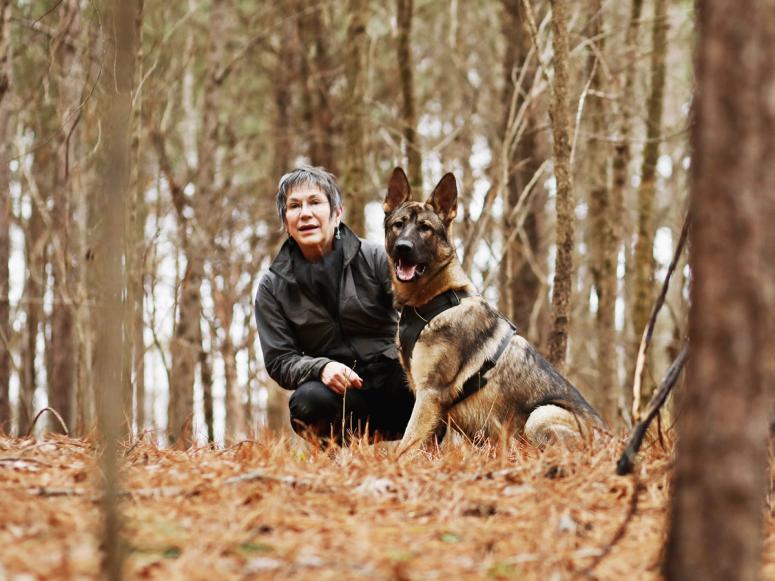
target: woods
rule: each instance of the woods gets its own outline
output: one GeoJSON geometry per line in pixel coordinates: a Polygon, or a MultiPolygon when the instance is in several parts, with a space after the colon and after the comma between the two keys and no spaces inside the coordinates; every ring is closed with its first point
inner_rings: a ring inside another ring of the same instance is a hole
{"type": "MultiPolygon", "coordinates": [[[[0,0],[0,429],[0,435],[12,438],[59,436],[101,439],[106,508],[118,505],[122,453],[140,443],[182,452],[291,438],[287,394],[266,374],[253,311],[258,282],[285,241],[273,199],[280,176],[303,163],[323,167],[337,176],[344,197],[344,222],[359,236],[382,244],[385,185],[393,167],[404,166],[413,190],[424,199],[445,172],[454,173],[460,193],[452,240],[464,270],[484,297],[581,390],[607,421],[614,448],[641,418],[659,381],[688,345],[688,363],[647,442],[675,459],[672,481],[653,449],[643,475],[665,509],[665,579],[758,579],[771,519],[768,443],[773,419],[775,270],[769,262],[775,243],[770,224],[775,216],[775,66],[775,6],[772,1],[680,1],[450,0],[230,2],[215,0],[177,2],[0,0]],[[687,220],[691,227],[652,329],[648,323],[687,220]]],[[[114,579],[122,568],[117,513],[112,528],[114,579]]],[[[642,491],[635,479],[619,497],[637,503],[642,491]]],[[[533,453],[486,451],[513,460],[533,453]]],[[[574,552],[572,575],[588,565],[574,552]]],[[[276,452],[253,453],[268,463],[276,452]]]]}
{"type": "MultiPolygon", "coordinates": [[[[280,173],[302,160],[342,173],[347,224],[376,241],[382,237],[375,211],[389,168],[405,163],[414,186],[426,185],[451,168],[464,186],[458,231],[462,263],[482,291],[493,300],[599,404],[612,426],[629,426],[635,349],[674,242],[686,202],[687,116],[691,93],[691,9],[657,4],[652,15],[636,1],[625,10],[595,5],[567,7],[515,2],[417,3],[401,1],[387,7],[364,2],[245,6],[200,2],[168,6],[138,5],[132,17],[136,38],[129,132],[131,138],[125,250],[127,307],[123,334],[131,347],[122,363],[125,433],[149,431],[182,447],[209,440],[225,441],[283,423],[268,416],[285,407],[261,366],[251,309],[256,282],[281,238],[268,200],[280,173]],[[679,64],[666,75],[665,60],[679,64]]],[[[99,160],[108,135],[102,121],[105,69],[100,53],[104,14],[72,0],[47,12],[45,3],[5,4],[4,36],[7,76],[2,99],[8,187],[0,245],[8,257],[3,307],[2,421],[9,433],[25,435],[36,412],[47,405],[59,412],[72,435],[85,434],[94,425],[97,388],[91,362],[97,356],[99,316],[93,307],[95,259],[100,257],[99,160]]],[[[660,319],[643,382],[647,386],[667,367],[686,332],[688,275],[684,271],[669,295],[669,315],[660,319]]]]}

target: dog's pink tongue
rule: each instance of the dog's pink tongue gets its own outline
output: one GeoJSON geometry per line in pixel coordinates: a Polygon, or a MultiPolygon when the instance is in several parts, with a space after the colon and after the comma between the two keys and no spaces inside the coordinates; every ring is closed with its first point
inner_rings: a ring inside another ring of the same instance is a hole
{"type": "Polygon", "coordinates": [[[398,278],[403,281],[407,281],[411,280],[414,276],[418,265],[412,264],[405,265],[400,261],[399,261],[396,268],[398,278]]]}

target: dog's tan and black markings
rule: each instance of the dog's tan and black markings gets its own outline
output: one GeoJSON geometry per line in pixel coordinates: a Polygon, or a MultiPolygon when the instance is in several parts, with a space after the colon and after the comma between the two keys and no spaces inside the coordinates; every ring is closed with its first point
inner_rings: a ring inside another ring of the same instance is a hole
{"type": "Polygon", "coordinates": [[[417,401],[400,447],[401,453],[432,440],[447,421],[472,439],[501,438],[504,434],[524,436],[533,443],[541,444],[552,439],[574,438],[604,427],[601,418],[576,389],[564,378],[522,337],[514,332],[513,326],[480,296],[460,265],[451,240],[451,231],[457,208],[457,189],[454,176],[449,172],[442,178],[426,202],[412,201],[410,187],[404,171],[397,167],[391,176],[385,200],[385,239],[396,303],[403,313],[412,313],[424,321],[419,333],[406,331],[398,337],[401,359],[417,401]],[[471,389],[473,377],[478,389],[471,389]],[[480,390],[477,375],[483,380],[480,390]]]}

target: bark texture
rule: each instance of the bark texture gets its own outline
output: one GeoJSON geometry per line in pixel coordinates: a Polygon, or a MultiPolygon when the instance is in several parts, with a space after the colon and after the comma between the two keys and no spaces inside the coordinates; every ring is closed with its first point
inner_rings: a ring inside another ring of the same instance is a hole
{"type": "MultiPolygon", "coordinates": [[[[505,257],[507,263],[502,271],[501,309],[530,339],[534,326],[534,308],[539,295],[545,288],[530,260],[541,263],[540,257],[545,251],[540,238],[543,222],[543,198],[533,194],[528,212],[521,227],[522,231],[508,246],[505,257]]],[[[504,16],[502,29],[506,47],[504,55],[504,88],[501,98],[503,109],[503,134],[508,132],[509,113],[515,89],[519,94],[516,104],[517,110],[523,105],[535,76],[535,60],[527,61],[531,46],[522,0],[502,0],[504,16]],[[524,77],[519,74],[524,66],[529,68],[524,77]]],[[[510,215],[527,185],[539,169],[543,153],[536,128],[536,115],[532,108],[526,114],[525,127],[509,161],[508,181],[505,189],[506,201],[504,216],[504,233],[510,233],[517,225],[510,215]]]]}
{"type": "Polygon", "coordinates": [[[421,151],[416,126],[416,112],[415,108],[413,59],[411,53],[411,38],[413,14],[413,0],[397,0],[397,18],[398,28],[397,53],[402,99],[402,121],[405,155],[408,165],[407,175],[413,191],[418,192],[422,191],[421,151]]]}
{"type": "Polygon", "coordinates": [[[619,101],[620,105],[618,125],[617,127],[618,135],[615,145],[612,166],[613,177],[612,190],[612,197],[618,204],[622,204],[629,179],[629,167],[631,159],[631,140],[633,111],[632,107],[636,70],[635,57],[643,0],[633,0],[624,44],[625,59],[622,76],[619,85],[621,91],[619,101]]]}
{"type": "MultiPolygon", "coordinates": [[[[221,337],[217,344],[223,359],[226,418],[225,437],[227,442],[235,442],[245,437],[247,433],[246,411],[242,399],[243,390],[238,382],[237,363],[237,348],[232,337],[232,328],[234,316],[234,306],[237,302],[237,293],[235,286],[238,272],[234,267],[226,270],[220,277],[223,281],[223,290],[215,288],[213,295],[216,319],[222,332],[221,337]]],[[[211,343],[216,346],[216,334],[212,333],[213,337],[211,343]]]]}
{"type": "MultiPolygon", "coordinates": [[[[208,352],[205,348],[203,340],[203,335],[200,335],[199,352],[199,367],[200,383],[202,391],[203,407],[203,412],[208,442],[215,442],[214,424],[213,389],[212,391],[213,377],[212,368],[208,352]]],[[[227,418],[227,429],[229,425],[229,418],[227,418]]]]}
{"type": "Polygon", "coordinates": [[[135,104],[132,111],[131,167],[128,200],[127,247],[126,251],[127,263],[127,305],[125,327],[125,333],[129,341],[130,353],[125,361],[124,392],[125,410],[132,410],[134,402],[133,419],[137,430],[142,433],[145,426],[145,375],[144,359],[145,355],[144,332],[144,280],[146,272],[145,263],[145,226],[148,210],[145,200],[145,177],[141,170],[141,144],[143,140],[143,97],[139,87],[143,72],[142,28],[144,4],[144,0],[136,0],[135,35],[136,41],[134,79],[133,85],[138,88],[133,100],[135,104]]]}
{"type": "MultiPolygon", "coordinates": [[[[652,34],[652,48],[650,68],[651,85],[647,105],[647,140],[643,153],[641,180],[638,191],[638,220],[634,262],[634,273],[635,283],[633,302],[632,319],[635,333],[631,359],[635,360],[640,342],[641,336],[649,320],[655,294],[653,246],[655,234],[656,188],[656,172],[660,146],[666,70],[665,62],[667,50],[667,0],[655,0],[654,19],[652,34]]],[[[634,412],[647,405],[655,387],[648,369],[648,359],[644,369],[644,380],[639,403],[632,404],[634,412]]]]}
{"type": "MultiPolygon", "coordinates": [[[[618,135],[614,145],[612,164],[612,180],[610,196],[611,212],[620,219],[615,219],[613,235],[621,240],[623,233],[622,221],[624,217],[624,201],[630,179],[630,165],[632,156],[631,145],[632,124],[634,114],[632,105],[635,91],[636,54],[643,0],[633,0],[625,36],[623,73],[619,76],[618,83],[620,91],[617,131],[618,135]]],[[[617,405],[619,413],[626,418],[629,417],[630,401],[629,389],[622,389],[617,396],[617,405]]]]}
{"type": "Polygon", "coordinates": [[[556,211],[557,215],[556,238],[556,254],[554,284],[552,296],[553,318],[548,347],[548,360],[561,371],[564,367],[566,359],[572,287],[574,241],[574,197],[570,158],[571,148],[571,123],[568,100],[569,81],[568,77],[569,43],[567,27],[567,5],[565,0],[552,0],[552,35],[554,51],[553,62],[554,73],[551,115],[554,146],[554,167],[556,182],[556,211]]]}
{"type": "Polygon", "coordinates": [[[593,137],[590,141],[587,166],[589,185],[590,244],[592,257],[592,271],[597,300],[595,323],[597,342],[597,379],[592,398],[598,410],[610,421],[615,416],[618,393],[616,375],[617,366],[616,349],[615,309],[617,294],[617,267],[620,239],[621,204],[609,187],[609,164],[611,153],[607,137],[610,116],[603,98],[607,89],[605,84],[601,57],[605,50],[602,4],[601,0],[590,0],[587,7],[590,17],[587,37],[593,39],[588,60],[589,89],[586,108],[590,131],[593,137]]]}
{"type": "Polygon", "coordinates": [[[367,11],[367,2],[363,0],[348,0],[348,12],[347,43],[345,49],[345,74],[347,81],[346,105],[344,109],[344,164],[341,180],[345,211],[345,220],[351,229],[359,236],[365,236],[365,222],[364,211],[369,185],[367,181],[365,141],[366,105],[365,101],[367,72],[368,36],[366,31],[367,11]]]}
{"type": "Polygon", "coordinates": [[[9,393],[11,370],[11,334],[9,293],[10,289],[10,273],[9,268],[10,244],[11,198],[10,193],[8,124],[10,113],[8,101],[5,97],[10,85],[10,20],[12,3],[8,0],[1,0],[0,5],[0,434],[6,434],[10,431],[11,411],[9,393]]]}
{"type": "MultiPolygon", "coordinates": [[[[58,85],[59,90],[57,108],[61,126],[60,143],[58,150],[55,187],[51,194],[53,198],[51,260],[54,274],[53,285],[54,301],[51,316],[51,344],[48,375],[49,391],[49,405],[58,411],[70,427],[74,425],[73,404],[73,390],[75,369],[73,300],[71,279],[74,270],[71,266],[72,196],[74,189],[74,176],[71,170],[71,158],[77,157],[79,145],[72,128],[80,122],[80,113],[76,113],[81,100],[82,70],[74,44],[64,40],[79,37],[81,30],[80,9],[77,0],[68,0],[60,6],[57,36],[60,42],[53,44],[52,58],[63,73],[58,85]]],[[[54,431],[61,431],[58,422],[50,421],[49,426],[54,431]]]]}
{"type": "Polygon", "coordinates": [[[172,343],[172,374],[170,384],[170,397],[168,409],[168,434],[171,444],[182,449],[190,447],[194,440],[193,422],[194,410],[194,385],[197,366],[201,359],[201,338],[202,306],[201,287],[204,276],[204,265],[218,213],[216,206],[215,179],[215,163],[221,126],[218,119],[217,94],[223,79],[219,73],[224,54],[225,38],[223,12],[225,4],[224,0],[215,0],[211,7],[210,43],[205,84],[203,90],[201,133],[198,144],[197,158],[198,162],[195,175],[196,194],[193,198],[191,208],[195,220],[184,210],[187,203],[180,188],[174,188],[173,192],[187,263],[186,271],[181,282],[178,319],[172,343]]]}
{"type": "MultiPolygon", "coordinates": [[[[38,186],[38,181],[31,175],[26,175],[27,183],[32,199],[30,215],[26,225],[25,254],[27,258],[23,299],[27,304],[27,314],[23,340],[25,347],[22,358],[23,374],[17,409],[17,434],[23,437],[27,432],[33,417],[33,402],[34,394],[40,383],[38,366],[39,362],[37,345],[44,318],[42,303],[44,289],[45,273],[45,256],[49,238],[49,230],[43,215],[46,203],[38,186]]],[[[35,152],[33,165],[45,191],[50,187],[49,182],[53,182],[55,155],[52,144],[44,144],[35,152]]],[[[45,118],[42,114],[35,127],[40,131],[45,131],[48,125],[45,118]]],[[[46,110],[40,102],[41,111],[46,110]]]]}
{"type": "Polygon", "coordinates": [[[126,203],[130,176],[130,114],[134,64],[136,0],[107,0],[103,6],[105,13],[105,74],[101,81],[102,97],[101,118],[104,129],[99,163],[100,191],[97,201],[101,219],[97,234],[98,244],[95,256],[95,274],[99,285],[96,290],[98,317],[95,332],[97,339],[95,347],[96,380],[101,390],[99,423],[104,449],[102,464],[105,481],[105,493],[102,500],[104,518],[102,577],[111,580],[121,580],[124,554],[120,540],[120,523],[118,507],[118,472],[119,440],[122,432],[121,425],[125,420],[122,408],[124,339],[126,273],[125,264],[126,203]]]}
{"type": "Polygon", "coordinates": [[[325,34],[324,12],[327,8],[324,4],[312,5],[302,0],[298,5],[298,34],[302,51],[301,66],[301,81],[307,85],[303,94],[303,114],[309,135],[308,144],[308,154],[313,165],[319,165],[336,174],[338,170],[337,153],[335,146],[336,129],[331,96],[331,80],[334,67],[331,62],[328,40],[325,34]]]}
{"type": "Polygon", "coordinates": [[[773,238],[771,232],[775,214],[775,173],[771,161],[775,131],[775,68],[771,56],[775,50],[775,2],[771,1],[699,1],[699,36],[696,56],[697,86],[693,131],[691,265],[693,274],[690,331],[692,350],[686,389],[680,402],[674,494],[664,572],[666,579],[752,580],[760,577],[764,499],[769,487],[768,432],[773,400],[772,338],[773,330],[773,238]]]}

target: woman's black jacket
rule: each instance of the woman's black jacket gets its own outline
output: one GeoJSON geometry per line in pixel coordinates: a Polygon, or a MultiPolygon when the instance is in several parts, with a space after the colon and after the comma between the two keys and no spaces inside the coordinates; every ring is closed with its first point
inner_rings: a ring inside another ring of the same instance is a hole
{"type": "Polygon", "coordinates": [[[338,314],[330,314],[318,296],[312,296],[299,285],[294,276],[293,260],[297,254],[291,246],[295,244],[289,237],[260,281],[255,303],[256,317],[265,366],[271,378],[286,389],[294,389],[303,382],[319,378],[322,367],[333,360],[355,368],[356,373],[376,362],[397,358],[395,343],[398,315],[392,304],[393,298],[386,254],[382,245],[359,239],[347,226],[341,225],[343,266],[338,301],[338,314]]]}

